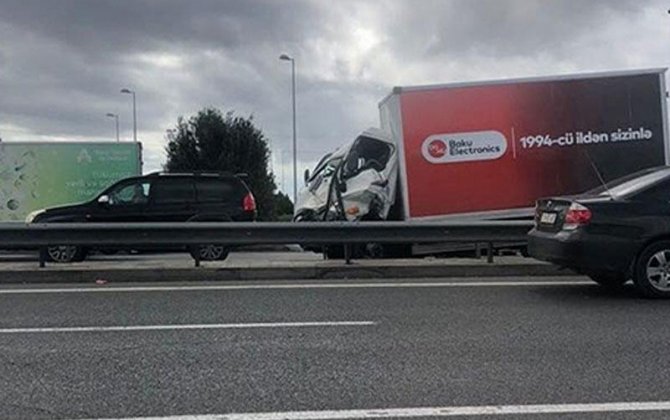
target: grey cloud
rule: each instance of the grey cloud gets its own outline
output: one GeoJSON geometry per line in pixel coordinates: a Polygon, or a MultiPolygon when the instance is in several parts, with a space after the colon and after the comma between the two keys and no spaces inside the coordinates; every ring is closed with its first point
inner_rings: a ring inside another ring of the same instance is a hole
{"type": "Polygon", "coordinates": [[[457,0],[449,1],[428,0],[403,3],[397,13],[392,14],[385,27],[392,38],[392,44],[410,56],[441,56],[448,60],[455,59],[467,53],[476,53],[501,57],[524,56],[547,52],[552,55],[563,54],[569,49],[574,41],[587,34],[597,32],[608,23],[612,14],[629,14],[632,21],[648,3],[632,0],[506,0],[457,0]]]}
{"type": "MultiPolygon", "coordinates": [[[[203,1],[195,2],[173,1],[65,1],[52,2],[23,0],[0,2],[0,35],[11,42],[0,48],[2,56],[12,55],[0,76],[0,87],[4,93],[0,98],[0,116],[25,124],[29,114],[40,116],[33,120],[34,125],[57,134],[95,134],[100,129],[94,118],[82,117],[82,113],[96,115],[120,108],[127,108],[127,98],[118,97],[119,86],[134,82],[140,88],[143,82],[131,76],[137,65],[132,62],[132,54],[162,52],[178,55],[189,65],[183,70],[200,75],[184,89],[181,100],[199,101],[202,105],[244,105],[266,96],[261,81],[255,80],[253,86],[248,83],[250,72],[229,75],[226,68],[200,67],[198,51],[214,51],[215,55],[228,54],[239,62],[247,61],[266,71],[275,63],[278,50],[268,51],[265,56],[256,58],[266,42],[274,43],[279,40],[286,45],[297,44],[301,37],[318,30],[319,16],[312,5],[297,1],[287,2],[261,1],[250,7],[248,3],[237,1],[203,1]]],[[[145,90],[140,93],[142,122],[147,129],[153,129],[164,120],[165,103],[163,98],[169,90],[181,87],[168,85],[158,90],[145,90]]],[[[171,70],[155,70],[166,74],[171,70]]]]}
{"type": "Polygon", "coordinates": [[[120,52],[124,53],[157,49],[192,48],[238,48],[257,43],[282,39],[288,42],[299,43],[303,35],[318,31],[318,16],[313,3],[294,0],[287,2],[264,0],[254,2],[210,0],[189,1],[171,0],[122,0],[106,1],[72,0],[47,1],[41,0],[3,0],[1,7],[3,19],[19,27],[28,28],[47,37],[56,39],[69,46],[99,57],[120,52]]]}
{"type": "MultiPolygon", "coordinates": [[[[642,2],[631,0],[593,1],[488,0],[418,1],[322,1],[117,0],[0,0],[0,124],[17,126],[37,135],[111,138],[113,128],[104,113],[120,112],[124,138],[130,136],[130,98],[119,93],[120,87],[132,87],[138,91],[139,127],[150,169],[157,169],[162,158],[163,134],[182,115],[187,117],[206,105],[253,116],[277,149],[290,150],[290,65],[277,59],[280,52],[294,54],[298,61],[298,101],[299,143],[303,163],[315,160],[319,153],[336,147],[367,126],[377,124],[377,103],[398,80],[405,85],[425,83],[417,74],[438,74],[445,82],[450,74],[433,70],[446,68],[466,78],[473,75],[472,63],[499,63],[509,69],[514,61],[543,54],[546,64],[536,67],[547,74],[554,73],[556,63],[571,63],[574,68],[586,68],[571,57],[599,34],[605,34],[613,19],[623,17],[636,26],[644,9],[655,8],[666,14],[662,1],[642,2]],[[369,29],[379,38],[379,43],[356,55],[356,28],[369,29]],[[177,63],[162,65],[151,60],[177,58],[177,63]]],[[[607,63],[620,52],[614,44],[592,58],[607,63]]],[[[4,140],[12,140],[12,133],[0,132],[4,140]]],[[[498,77],[519,75],[502,73],[498,77]]]]}

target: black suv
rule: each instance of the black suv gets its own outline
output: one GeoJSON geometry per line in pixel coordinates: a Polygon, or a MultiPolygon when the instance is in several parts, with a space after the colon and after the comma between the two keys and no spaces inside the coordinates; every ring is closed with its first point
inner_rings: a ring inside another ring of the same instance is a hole
{"type": "MultiPolygon", "coordinates": [[[[128,222],[177,222],[254,221],[256,214],[256,203],[253,195],[243,180],[238,176],[230,174],[194,173],[154,173],[144,176],[124,179],[110,186],[91,201],[75,205],[57,207],[35,212],[28,216],[27,223],[85,222],[109,223],[128,222]]],[[[47,257],[54,262],[71,262],[84,260],[90,249],[73,246],[54,246],[47,249],[47,257]]],[[[189,248],[190,255],[201,260],[222,260],[226,258],[229,250],[224,245],[208,244],[189,248]]]]}

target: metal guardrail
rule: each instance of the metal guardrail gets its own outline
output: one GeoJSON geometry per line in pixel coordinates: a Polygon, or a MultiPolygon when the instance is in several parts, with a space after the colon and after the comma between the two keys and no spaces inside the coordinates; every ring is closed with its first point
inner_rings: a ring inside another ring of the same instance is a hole
{"type": "Polygon", "coordinates": [[[181,223],[80,223],[24,224],[0,223],[0,247],[36,247],[56,245],[105,246],[116,245],[132,246],[171,245],[194,245],[212,243],[232,245],[308,243],[318,244],[377,243],[491,242],[524,240],[533,223],[522,221],[497,221],[493,222],[453,222],[431,223],[395,222],[316,222],[294,223],[256,222],[224,223],[219,222],[181,223]]]}
{"type": "Polygon", "coordinates": [[[276,244],[306,243],[320,245],[332,244],[383,243],[486,243],[503,242],[526,241],[526,235],[533,225],[529,221],[479,221],[475,222],[420,222],[313,222],[297,223],[251,222],[145,223],[69,223],[35,224],[0,223],[0,248],[41,248],[58,245],[71,245],[104,247],[117,246],[131,247],[136,246],[196,245],[213,243],[227,245],[276,244]]]}

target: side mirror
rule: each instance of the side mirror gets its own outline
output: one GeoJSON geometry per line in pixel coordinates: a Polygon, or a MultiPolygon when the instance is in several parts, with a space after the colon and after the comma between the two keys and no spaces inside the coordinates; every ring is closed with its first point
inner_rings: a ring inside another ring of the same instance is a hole
{"type": "Polygon", "coordinates": [[[106,205],[110,204],[110,198],[108,195],[104,194],[99,197],[97,201],[99,205],[106,205]]]}
{"type": "Polygon", "coordinates": [[[305,184],[307,184],[309,179],[310,179],[310,173],[309,169],[305,169],[304,176],[304,180],[305,184]]]}

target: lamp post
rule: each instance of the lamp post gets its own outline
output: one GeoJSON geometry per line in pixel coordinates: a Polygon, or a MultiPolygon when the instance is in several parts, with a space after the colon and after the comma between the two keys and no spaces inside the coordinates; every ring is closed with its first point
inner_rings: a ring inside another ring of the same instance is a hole
{"type": "Polygon", "coordinates": [[[119,115],[117,114],[111,113],[107,113],[106,116],[115,119],[116,135],[116,141],[119,142],[119,115]]]}
{"type": "Polygon", "coordinates": [[[279,58],[280,60],[289,61],[291,62],[292,76],[292,104],[293,138],[293,183],[294,181],[293,190],[293,200],[295,206],[297,202],[297,144],[296,121],[296,97],[295,84],[296,80],[295,73],[295,59],[286,54],[282,54],[279,58]]]}
{"type": "Polygon", "coordinates": [[[132,94],[133,106],[133,136],[134,142],[137,142],[137,125],[136,104],[136,95],[135,91],[125,88],[120,91],[120,92],[126,94],[132,94]]]}

